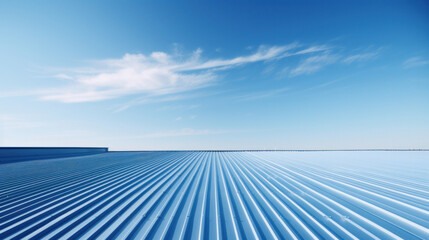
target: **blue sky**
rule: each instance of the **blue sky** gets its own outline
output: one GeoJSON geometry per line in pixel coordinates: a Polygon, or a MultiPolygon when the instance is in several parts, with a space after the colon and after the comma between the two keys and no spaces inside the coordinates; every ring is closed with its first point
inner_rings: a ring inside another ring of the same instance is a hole
{"type": "Polygon", "coordinates": [[[382,1],[274,2],[270,3],[214,1],[207,3],[112,1],[1,1],[0,6],[0,146],[107,146],[114,150],[160,149],[279,149],[360,148],[429,148],[429,5],[424,1],[382,1]]]}

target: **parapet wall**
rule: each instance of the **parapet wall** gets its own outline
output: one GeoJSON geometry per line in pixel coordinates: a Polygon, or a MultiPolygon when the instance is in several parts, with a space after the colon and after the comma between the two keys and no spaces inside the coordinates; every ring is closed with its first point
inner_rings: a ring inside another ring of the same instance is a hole
{"type": "Polygon", "coordinates": [[[108,148],[102,147],[40,147],[0,147],[0,163],[5,163],[21,161],[51,158],[67,157],[87,155],[93,154],[104,153],[108,151],[108,148]]]}

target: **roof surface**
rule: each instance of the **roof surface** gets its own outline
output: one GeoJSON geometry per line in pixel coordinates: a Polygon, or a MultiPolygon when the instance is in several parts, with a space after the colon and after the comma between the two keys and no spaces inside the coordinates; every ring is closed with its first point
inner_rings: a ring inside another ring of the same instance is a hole
{"type": "Polygon", "coordinates": [[[95,155],[0,164],[0,239],[144,239],[172,238],[177,239],[343,239],[429,239],[429,176],[429,152],[110,152],[95,155]]]}

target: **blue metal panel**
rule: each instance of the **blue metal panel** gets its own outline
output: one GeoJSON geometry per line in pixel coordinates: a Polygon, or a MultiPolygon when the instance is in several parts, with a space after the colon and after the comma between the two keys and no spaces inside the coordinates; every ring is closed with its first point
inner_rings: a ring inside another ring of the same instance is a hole
{"type": "Polygon", "coordinates": [[[0,163],[5,163],[29,160],[39,159],[54,158],[72,156],[77,156],[93,154],[104,153],[108,151],[108,148],[92,147],[0,147],[0,163]]]}
{"type": "Polygon", "coordinates": [[[0,239],[207,239],[417,239],[429,239],[428,229],[429,225],[429,152],[416,152],[113,152],[87,156],[29,161],[0,165],[0,239]]]}

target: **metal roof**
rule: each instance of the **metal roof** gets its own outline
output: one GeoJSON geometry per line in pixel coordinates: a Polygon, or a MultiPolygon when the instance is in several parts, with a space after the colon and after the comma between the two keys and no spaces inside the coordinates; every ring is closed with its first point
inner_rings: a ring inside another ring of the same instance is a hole
{"type": "Polygon", "coordinates": [[[429,239],[429,152],[109,152],[95,155],[0,164],[0,239],[171,239],[365,239],[429,239]]]}

